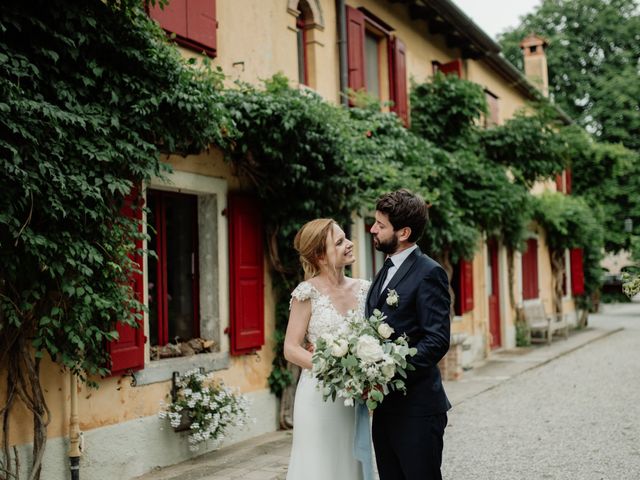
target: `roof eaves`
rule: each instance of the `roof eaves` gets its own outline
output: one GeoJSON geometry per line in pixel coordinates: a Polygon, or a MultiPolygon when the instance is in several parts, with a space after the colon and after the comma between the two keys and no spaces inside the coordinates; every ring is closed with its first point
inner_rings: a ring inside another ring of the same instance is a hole
{"type": "MultiPolygon", "coordinates": [[[[447,24],[455,28],[458,34],[464,36],[472,45],[474,54],[471,58],[478,60],[483,60],[514,87],[530,100],[538,101],[544,99],[539,89],[529,82],[522,72],[501,55],[501,46],[496,42],[456,5],[450,0],[400,0],[416,12],[428,17],[425,13],[435,12],[441,19],[425,18],[429,23],[430,29],[434,30],[432,26],[434,21],[439,21],[447,24]]],[[[574,122],[560,107],[552,104],[557,111],[561,120],[568,125],[574,122]]],[[[448,33],[443,33],[446,37],[448,33]]]]}

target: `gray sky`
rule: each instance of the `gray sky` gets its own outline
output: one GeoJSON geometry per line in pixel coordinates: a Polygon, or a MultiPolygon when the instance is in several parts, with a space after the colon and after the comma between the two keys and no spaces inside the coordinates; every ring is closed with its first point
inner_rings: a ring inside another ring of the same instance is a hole
{"type": "Polygon", "coordinates": [[[502,32],[508,27],[516,26],[520,16],[532,12],[536,6],[540,4],[542,0],[453,0],[455,4],[459,7],[477,24],[490,36],[495,39],[498,33],[502,32]]]}

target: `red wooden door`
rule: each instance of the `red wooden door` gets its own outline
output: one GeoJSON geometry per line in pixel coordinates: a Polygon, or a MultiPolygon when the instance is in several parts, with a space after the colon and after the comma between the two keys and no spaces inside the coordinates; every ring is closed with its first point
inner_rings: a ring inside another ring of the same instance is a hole
{"type": "Polygon", "coordinates": [[[488,244],[488,259],[487,263],[488,275],[487,288],[488,292],[489,326],[491,337],[491,348],[493,349],[501,347],[501,332],[500,309],[499,282],[498,251],[498,246],[496,240],[491,240],[488,244]]]}

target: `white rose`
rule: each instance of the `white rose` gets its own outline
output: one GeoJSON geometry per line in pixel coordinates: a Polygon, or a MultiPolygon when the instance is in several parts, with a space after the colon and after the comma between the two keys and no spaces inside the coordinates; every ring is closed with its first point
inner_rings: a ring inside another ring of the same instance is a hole
{"type": "Polygon", "coordinates": [[[344,406],[348,407],[352,407],[354,404],[354,400],[352,398],[348,398],[344,400],[344,406]]]}
{"type": "Polygon", "coordinates": [[[318,358],[314,364],[313,362],[313,371],[319,373],[323,372],[326,366],[326,361],[322,358],[318,358]]]}
{"type": "Polygon", "coordinates": [[[395,365],[393,364],[384,364],[381,368],[382,373],[386,379],[391,379],[395,374],[395,365]]]}
{"type": "Polygon", "coordinates": [[[383,322],[377,327],[378,334],[382,337],[386,339],[390,337],[394,332],[394,329],[384,322],[383,322]]]}
{"type": "Polygon", "coordinates": [[[356,355],[362,360],[367,363],[373,363],[383,359],[384,352],[378,341],[373,337],[369,335],[363,335],[358,341],[356,349],[356,355]]]}
{"type": "Polygon", "coordinates": [[[331,352],[334,357],[342,357],[347,353],[348,349],[348,343],[346,340],[342,339],[337,339],[333,345],[332,344],[331,352]]]}

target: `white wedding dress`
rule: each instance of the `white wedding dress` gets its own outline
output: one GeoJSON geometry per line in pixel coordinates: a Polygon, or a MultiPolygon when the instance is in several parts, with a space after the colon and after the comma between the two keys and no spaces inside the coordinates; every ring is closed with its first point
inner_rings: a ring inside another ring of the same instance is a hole
{"type": "MultiPolygon", "coordinates": [[[[321,390],[316,388],[317,382],[310,370],[303,369],[295,394],[293,440],[287,480],[361,480],[363,476],[361,464],[355,459],[353,452],[355,429],[355,407],[345,407],[341,399],[323,401],[321,390]]],[[[346,318],[336,310],[329,297],[321,293],[307,280],[298,285],[292,293],[292,297],[302,301],[311,299],[311,315],[307,332],[307,339],[314,344],[323,333],[335,334],[346,327],[346,318]]],[[[357,313],[364,315],[365,302],[370,282],[359,279],[360,284],[357,297],[357,313]]]]}

